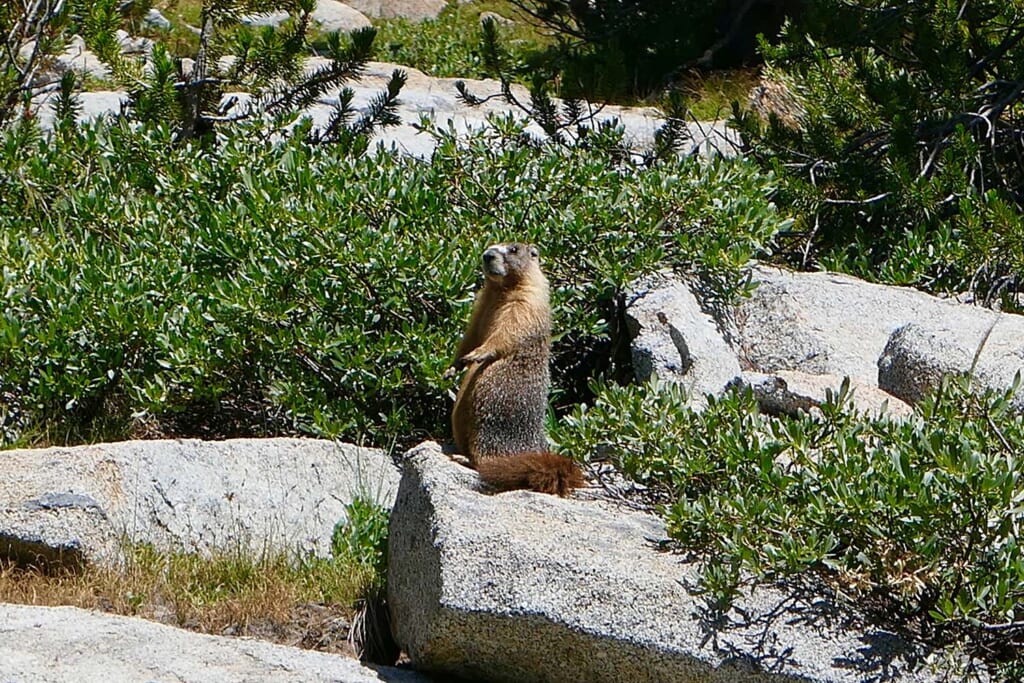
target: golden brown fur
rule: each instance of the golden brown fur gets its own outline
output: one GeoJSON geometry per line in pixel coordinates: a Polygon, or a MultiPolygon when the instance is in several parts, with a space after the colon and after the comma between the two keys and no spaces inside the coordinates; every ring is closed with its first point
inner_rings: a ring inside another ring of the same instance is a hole
{"type": "Polygon", "coordinates": [[[565,496],[586,484],[581,470],[574,462],[563,456],[548,452],[521,453],[511,457],[491,457],[478,460],[476,467],[482,479],[500,491],[516,489],[530,489],[539,492],[565,496]]]}
{"type": "Polygon", "coordinates": [[[548,453],[544,425],[550,381],[549,363],[551,326],[548,285],[539,265],[539,253],[535,247],[520,243],[493,245],[484,252],[485,283],[477,295],[469,325],[456,355],[455,368],[467,367],[452,413],[452,430],[457,449],[466,456],[485,480],[499,488],[526,488],[563,495],[584,482],[577,464],[566,458],[548,453]]]}

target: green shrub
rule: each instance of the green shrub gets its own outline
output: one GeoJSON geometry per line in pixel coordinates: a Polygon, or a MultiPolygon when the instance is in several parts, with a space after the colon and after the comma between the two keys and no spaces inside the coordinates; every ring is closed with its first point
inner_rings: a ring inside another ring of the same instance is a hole
{"type": "Polygon", "coordinates": [[[705,584],[711,604],[724,608],[735,594],[741,575],[767,581],[814,571],[845,595],[871,598],[888,609],[890,618],[904,626],[923,617],[934,627],[967,630],[996,658],[1022,656],[1012,645],[1024,631],[1024,551],[1018,541],[1024,490],[1024,466],[1018,447],[1024,440],[1024,417],[1012,410],[1007,395],[971,393],[965,380],[951,381],[917,407],[914,418],[903,422],[858,415],[849,408],[847,387],[829,398],[818,416],[775,418],[760,414],[750,392],[729,393],[698,413],[684,406],[682,392],[676,385],[602,386],[591,407],[578,407],[553,434],[562,451],[578,455],[606,452],[629,476],[652,487],[669,501],[664,508],[670,534],[682,548],[699,553],[706,563],[705,584]]]}
{"type": "Polygon", "coordinates": [[[346,506],[347,518],[335,527],[332,537],[332,552],[335,562],[346,562],[363,568],[373,578],[371,582],[374,586],[380,587],[384,584],[387,574],[387,551],[389,510],[364,498],[358,497],[346,506]]]}
{"type": "Polygon", "coordinates": [[[801,0],[776,0],[768,2],[661,0],[511,0],[557,38],[544,59],[534,59],[535,65],[543,64],[559,77],[562,96],[618,101],[646,97],[679,79],[685,72],[699,69],[732,67],[756,57],[756,34],[761,33],[774,37],[782,22],[784,12],[800,12],[801,0]]]}
{"type": "Polygon", "coordinates": [[[463,146],[445,133],[430,163],[387,154],[354,159],[336,147],[308,147],[301,129],[290,139],[268,145],[256,129],[244,126],[211,149],[172,145],[170,129],[122,125],[87,127],[44,142],[26,126],[15,126],[0,142],[0,179],[5,203],[0,215],[0,267],[7,306],[0,314],[0,411],[4,416],[4,442],[78,441],[129,435],[141,427],[151,434],[232,435],[302,431],[382,445],[447,434],[450,382],[442,377],[460,336],[479,277],[479,255],[486,244],[517,237],[539,243],[553,287],[558,410],[578,399],[593,373],[623,371],[612,351],[624,348],[619,313],[623,288],[633,277],[667,265],[706,273],[729,296],[744,289],[737,268],[768,247],[773,234],[786,224],[768,200],[774,181],[745,163],[681,160],[646,170],[617,165],[613,153],[596,147],[572,150],[524,143],[521,128],[505,120],[503,132],[482,133],[463,146]]]}
{"type": "Polygon", "coordinates": [[[378,31],[377,44],[379,58],[412,67],[436,77],[485,78],[494,75],[487,66],[482,55],[480,15],[488,10],[510,19],[517,19],[514,24],[499,27],[504,46],[510,51],[516,64],[522,66],[534,52],[541,50],[548,40],[529,24],[523,21],[517,10],[508,2],[475,2],[470,4],[458,3],[449,4],[436,19],[417,21],[400,18],[378,20],[374,23],[378,31]]]}
{"type": "Polygon", "coordinates": [[[809,0],[806,12],[794,16],[778,48],[764,47],[772,78],[785,84],[800,110],[799,125],[764,124],[751,116],[739,116],[743,135],[765,167],[779,171],[783,180],[779,201],[801,215],[789,246],[802,265],[848,270],[869,278],[947,290],[975,288],[985,295],[1017,290],[1024,270],[1024,224],[1020,219],[1024,173],[1021,152],[1021,109],[1024,17],[1016,6],[993,0],[959,5],[938,0],[836,2],[832,0],[809,0]]]}

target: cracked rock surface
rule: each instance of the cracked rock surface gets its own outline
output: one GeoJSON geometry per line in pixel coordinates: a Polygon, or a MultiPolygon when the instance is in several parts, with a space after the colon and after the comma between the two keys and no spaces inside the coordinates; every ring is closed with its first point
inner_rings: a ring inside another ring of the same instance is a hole
{"type": "Polygon", "coordinates": [[[431,680],[424,675],[389,667],[367,667],[347,657],[273,644],[254,639],[204,635],[135,618],[109,615],[70,607],[41,607],[0,604],[0,682],[62,683],[69,681],[88,683],[171,681],[215,681],[219,683],[239,683],[255,681],[295,682],[342,681],[349,683],[421,683],[431,680]]]}
{"type": "Polygon", "coordinates": [[[684,682],[817,681],[834,683],[893,680],[909,683],[966,680],[968,663],[948,652],[928,650],[885,630],[865,624],[851,608],[825,596],[776,585],[751,588],[726,614],[714,614],[698,593],[698,565],[657,548],[666,535],[662,522],[652,515],[624,510],[603,501],[568,499],[522,491],[487,495],[476,473],[450,460],[435,443],[424,443],[408,452],[390,527],[388,588],[395,634],[417,669],[490,681],[684,682]]]}
{"type": "Polygon", "coordinates": [[[358,494],[390,507],[398,483],[398,471],[383,451],[312,439],[237,439],[217,442],[192,440],[137,441],[76,447],[8,451],[0,454],[4,475],[0,480],[0,556],[30,563],[37,561],[73,565],[90,562],[117,564],[125,541],[153,544],[159,549],[207,553],[217,550],[304,550],[326,555],[334,525],[345,517],[344,506],[358,494]]]}

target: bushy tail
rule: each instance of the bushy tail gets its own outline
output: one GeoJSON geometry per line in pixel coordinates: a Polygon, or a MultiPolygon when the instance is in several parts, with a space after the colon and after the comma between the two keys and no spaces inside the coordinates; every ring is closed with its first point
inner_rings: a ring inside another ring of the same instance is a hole
{"type": "Polygon", "coordinates": [[[480,458],[477,463],[476,468],[483,480],[498,490],[529,489],[538,492],[566,496],[574,489],[585,485],[583,474],[578,464],[566,457],[548,452],[533,452],[507,456],[496,456],[480,458]]]}

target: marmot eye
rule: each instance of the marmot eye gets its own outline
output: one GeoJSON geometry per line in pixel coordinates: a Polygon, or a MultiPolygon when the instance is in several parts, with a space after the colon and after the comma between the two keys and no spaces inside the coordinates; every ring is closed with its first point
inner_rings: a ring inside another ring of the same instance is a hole
{"type": "Polygon", "coordinates": [[[510,246],[509,249],[509,253],[514,254],[518,252],[518,247],[516,246],[510,246]]]}

